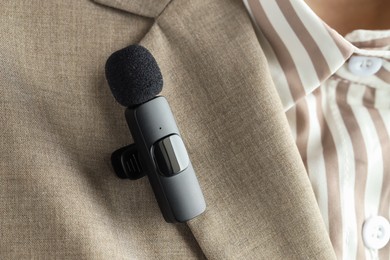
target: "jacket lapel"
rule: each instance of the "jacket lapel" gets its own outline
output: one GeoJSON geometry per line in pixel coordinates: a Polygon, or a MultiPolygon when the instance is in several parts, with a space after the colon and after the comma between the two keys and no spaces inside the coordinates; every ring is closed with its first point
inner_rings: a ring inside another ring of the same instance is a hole
{"type": "Polygon", "coordinates": [[[335,256],[319,212],[311,186],[288,126],[279,97],[272,82],[262,50],[242,2],[221,0],[207,1],[200,0],[188,1],[164,1],[155,5],[149,4],[155,0],[122,2],[105,0],[94,1],[156,19],[155,23],[140,43],[152,52],[160,66],[164,77],[164,89],[162,94],[168,98],[205,196],[207,209],[205,213],[187,223],[207,258],[212,259],[275,259],[284,258],[333,259],[335,256]]]}
{"type": "Polygon", "coordinates": [[[290,132],[280,100],[269,75],[265,59],[245,9],[241,1],[173,1],[159,18],[141,43],[152,51],[162,69],[165,85],[163,93],[169,100],[181,130],[203,190],[208,207],[206,213],[187,223],[205,254],[209,259],[270,259],[288,257],[333,259],[334,255],[311,188],[310,183],[290,132]]]}

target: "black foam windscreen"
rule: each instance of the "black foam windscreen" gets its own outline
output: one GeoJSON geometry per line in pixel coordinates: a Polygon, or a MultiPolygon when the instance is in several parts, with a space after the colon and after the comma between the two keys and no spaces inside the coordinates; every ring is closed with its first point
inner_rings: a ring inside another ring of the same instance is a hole
{"type": "Polygon", "coordinates": [[[117,102],[126,107],[133,106],[144,103],[160,93],[163,85],[163,80],[161,72],[156,61],[150,52],[145,48],[139,45],[131,45],[123,49],[114,52],[108,59],[105,66],[105,72],[107,80],[113,95],[117,102]]]}

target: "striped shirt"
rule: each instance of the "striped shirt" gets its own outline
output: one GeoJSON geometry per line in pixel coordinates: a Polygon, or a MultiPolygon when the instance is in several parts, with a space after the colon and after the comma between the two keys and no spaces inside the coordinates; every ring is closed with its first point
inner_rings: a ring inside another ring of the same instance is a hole
{"type": "Polygon", "coordinates": [[[252,19],[261,46],[266,56],[272,77],[285,110],[288,121],[312,185],[323,219],[336,254],[339,259],[389,259],[390,246],[387,237],[390,232],[389,222],[390,184],[390,30],[380,31],[357,30],[343,37],[327,25],[301,0],[243,0],[252,19]]]}

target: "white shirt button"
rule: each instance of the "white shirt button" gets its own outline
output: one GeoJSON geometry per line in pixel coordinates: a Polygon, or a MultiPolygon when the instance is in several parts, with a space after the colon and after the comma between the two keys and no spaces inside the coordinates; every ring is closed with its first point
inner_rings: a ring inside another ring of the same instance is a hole
{"type": "Polygon", "coordinates": [[[383,60],[380,58],[376,57],[356,56],[352,56],[349,60],[348,67],[350,71],[354,74],[358,76],[370,76],[374,74],[379,71],[379,70],[382,66],[383,60]]]}
{"type": "Polygon", "coordinates": [[[373,216],[364,221],[362,233],[364,243],[367,248],[372,249],[380,249],[386,246],[389,241],[390,237],[390,225],[388,221],[384,217],[378,216],[373,216]]]}

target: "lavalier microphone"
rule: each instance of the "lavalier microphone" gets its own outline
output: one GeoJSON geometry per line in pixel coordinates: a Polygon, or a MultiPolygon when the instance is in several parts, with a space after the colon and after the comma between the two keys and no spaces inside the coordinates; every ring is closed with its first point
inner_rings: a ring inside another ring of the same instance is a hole
{"type": "Polygon", "coordinates": [[[164,218],[168,222],[185,222],[203,213],[206,207],[205,200],[183,141],[168,103],[164,96],[156,96],[161,92],[163,85],[163,77],[155,59],[147,49],[139,45],[131,45],[112,54],[106,62],[105,70],[107,81],[117,102],[126,107],[125,116],[134,140],[134,144],[122,148],[114,152],[111,157],[113,167],[118,176],[122,178],[137,179],[147,175],[164,218]]]}

